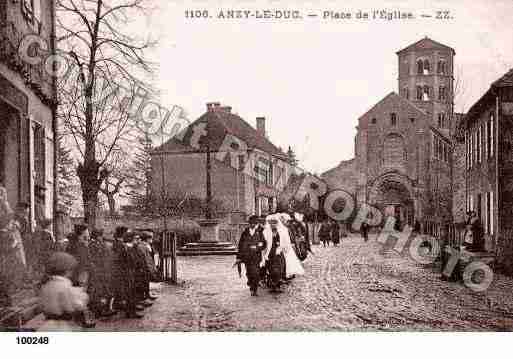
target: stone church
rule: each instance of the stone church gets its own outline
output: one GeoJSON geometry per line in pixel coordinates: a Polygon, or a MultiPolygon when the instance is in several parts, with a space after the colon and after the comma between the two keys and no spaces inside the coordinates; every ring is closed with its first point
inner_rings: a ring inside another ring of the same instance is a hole
{"type": "Polygon", "coordinates": [[[451,48],[427,37],[397,52],[398,62],[398,92],[392,92],[378,102],[358,119],[357,132],[355,140],[355,159],[343,162],[321,175],[331,189],[343,189],[353,194],[358,204],[367,203],[380,209],[385,216],[398,216],[403,224],[420,225],[423,232],[436,233],[439,228],[439,224],[450,218],[451,206],[451,140],[455,125],[453,119],[453,75],[455,51],[451,48]]]}

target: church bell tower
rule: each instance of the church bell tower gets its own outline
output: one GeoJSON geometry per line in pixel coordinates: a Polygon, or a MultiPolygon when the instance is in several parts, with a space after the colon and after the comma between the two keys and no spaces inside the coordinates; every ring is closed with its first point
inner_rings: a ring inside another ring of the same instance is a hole
{"type": "Polygon", "coordinates": [[[455,53],[454,49],[425,37],[419,41],[397,52],[399,73],[398,82],[398,93],[426,112],[431,119],[431,125],[446,134],[454,130],[453,116],[454,100],[454,59],[455,53]]]}

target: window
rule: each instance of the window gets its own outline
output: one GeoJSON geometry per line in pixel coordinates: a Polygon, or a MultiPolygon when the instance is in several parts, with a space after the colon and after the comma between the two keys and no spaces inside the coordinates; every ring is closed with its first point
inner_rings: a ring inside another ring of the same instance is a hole
{"type": "Polygon", "coordinates": [[[22,12],[25,17],[35,28],[39,34],[41,22],[41,0],[23,0],[21,3],[22,12]]]}
{"type": "Polygon", "coordinates": [[[469,166],[468,165],[468,138],[467,131],[465,131],[464,141],[465,143],[465,167],[468,171],[469,166]]]}
{"type": "Polygon", "coordinates": [[[475,160],[475,164],[479,163],[479,132],[477,128],[475,128],[474,131],[474,142],[475,160]]]}
{"type": "Polygon", "coordinates": [[[413,123],[415,122],[415,118],[410,118],[410,122],[413,123]]]}
{"type": "Polygon", "coordinates": [[[491,129],[491,121],[487,121],[485,125],[485,137],[486,145],[485,156],[487,159],[491,157],[491,134],[492,136],[491,129]]]}
{"type": "Polygon", "coordinates": [[[376,124],[377,121],[376,118],[372,118],[371,122],[372,124],[376,124]]]}
{"type": "Polygon", "coordinates": [[[421,101],[423,98],[423,91],[422,86],[417,86],[416,89],[417,95],[416,93],[417,97],[416,95],[417,100],[421,101]]]}
{"type": "Polygon", "coordinates": [[[397,118],[395,113],[391,113],[390,115],[391,125],[394,126],[395,126],[397,122],[397,118]]]}
{"type": "Polygon", "coordinates": [[[493,192],[489,192],[490,196],[490,203],[489,207],[490,217],[489,225],[490,235],[494,235],[494,204],[495,206],[494,199],[494,192],[492,191],[493,192]]]}
{"type": "Polygon", "coordinates": [[[446,128],[446,122],[445,113],[439,113],[438,116],[438,128],[442,128],[440,129],[446,128]]]}
{"type": "Polygon", "coordinates": [[[423,72],[424,75],[428,75],[430,71],[430,64],[428,60],[426,59],[425,58],[423,65],[424,65],[423,72]]]}
{"type": "Polygon", "coordinates": [[[439,60],[438,63],[438,68],[437,70],[438,74],[444,75],[446,73],[445,62],[444,60],[439,60]]]}
{"type": "Polygon", "coordinates": [[[423,74],[424,72],[423,67],[424,69],[423,65],[423,61],[419,59],[417,62],[417,73],[419,74],[423,74]]]}
{"type": "Polygon", "coordinates": [[[439,101],[445,101],[446,99],[446,90],[445,86],[440,86],[439,89],[439,101]]]}
{"type": "Polygon", "coordinates": [[[262,156],[259,156],[254,170],[255,170],[256,177],[259,181],[264,183],[269,184],[270,180],[272,183],[272,163],[266,158],[262,156]]]}
{"type": "Polygon", "coordinates": [[[406,86],[404,89],[403,87],[403,97],[407,99],[409,99],[409,90],[406,86]]]}
{"type": "Polygon", "coordinates": [[[34,172],[34,176],[35,184],[39,186],[44,188],[46,183],[45,159],[46,155],[45,146],[45,141],[46,141],[44,129],[39,123],[33,122],[33,146],[34,172]]]}
{"type": "Polygon", "coordinates": [[[494,157],[493,156],[495,152],[495,119],[493,115],[493,113],[490,117],[490,157],[494,157]]]}
{"type": "Polygon", "coordinates": [[[483,144],[483,159],[485,162],[488,157],[488,132],[487,123],[483,123],[482,126],[483,144]]]}
{"type": "Polygon", "coordinates": [[[423,96],[422,100],[425,101],[429,101],[430,97],[430,90],[429,86],[425,85],[424,84],[423,91],[423,96]]]}
{"type": "Polygon", "coordinates": [[[481,140],[481,128],[479,125],[478,128],[476,130],[476,151],[477,163],[481,163],[481,147],[482,149],[481,140]]]}

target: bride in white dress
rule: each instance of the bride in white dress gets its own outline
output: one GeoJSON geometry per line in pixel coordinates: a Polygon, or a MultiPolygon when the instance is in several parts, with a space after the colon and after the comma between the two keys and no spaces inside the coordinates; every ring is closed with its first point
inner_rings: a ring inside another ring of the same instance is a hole
{"type": "MultiPolygon", "coordinates": [[[[291,217],[285,213],[278,213],[273,215],[268,216],[265,220],[278,220],[276,225],[278,233],[280,237],[280,246],[279,250],[283,253],[285,258],[286,276],[288,278],[297,275],[304,275],[304,270],[301,263],[293,249],[287,224],[291,217]]],[[[268,244],[268,249],[272,243],[272,235],[270,226],[264,230],[264,236],[268,244]]]]}

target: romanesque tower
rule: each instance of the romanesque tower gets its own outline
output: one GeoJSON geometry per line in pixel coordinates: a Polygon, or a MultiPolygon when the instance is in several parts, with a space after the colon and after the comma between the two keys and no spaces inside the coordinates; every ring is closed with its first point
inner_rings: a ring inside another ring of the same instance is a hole
{"type": "Polygon", "coordinates": [[[454,62],[455,50],[426,37],[415,43],[397,52],[398,58],[398,92],[402,97],[406,98],[425,111],[432,120],[431,125],[447,135],[450,129],[455,128],[452,120],[454,93],[454,62]]]}

